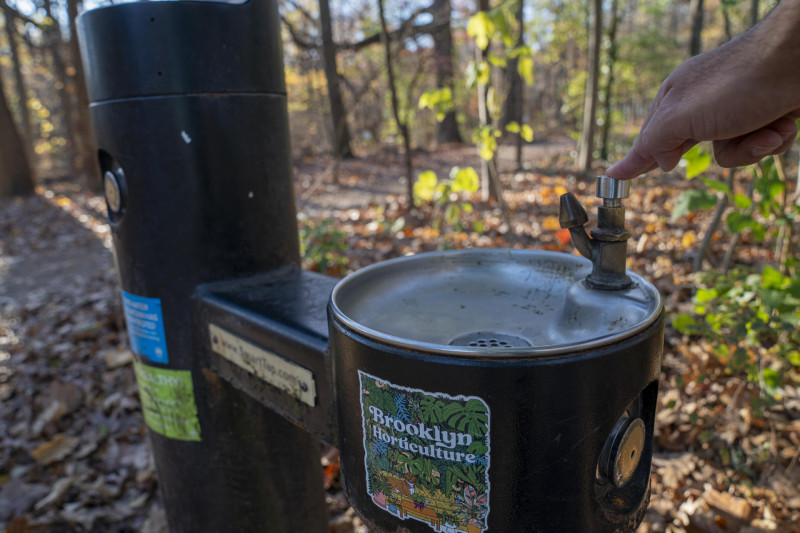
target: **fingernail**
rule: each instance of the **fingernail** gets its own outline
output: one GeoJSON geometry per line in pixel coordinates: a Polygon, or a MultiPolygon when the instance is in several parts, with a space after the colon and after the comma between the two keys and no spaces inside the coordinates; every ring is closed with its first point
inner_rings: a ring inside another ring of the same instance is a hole
{"type": "Polygon", "coordinates": [[[770,147],[766,147],[755,145],[751,149],[751,154],[755,157],[762,157],[767,155],[774,151],[778,146],[770,147]]]}

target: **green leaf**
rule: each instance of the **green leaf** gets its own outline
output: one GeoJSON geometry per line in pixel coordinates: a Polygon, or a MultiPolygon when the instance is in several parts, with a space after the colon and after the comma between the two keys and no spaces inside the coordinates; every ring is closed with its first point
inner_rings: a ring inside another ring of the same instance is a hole
{"type": "Polygon", "coordinates": [[[479,154],[481,158],[488,161],[493,158],[497,147],[497,141],[496,137],[499,132],[490,126],[482,127],[482,128],[473,134],[473,139],[477,144],[479,154]]]}
{"type": "Polygon", "coordinates": [[[762,276],[761,287],[765,289],[782,289],[789,280],[790,279],[782,275],[780,271],[768,265],[765,265],[762,271],[762,276]]]}
{"type": "MultiPolygon", "coordinates": [[[[494,119],[499,117],[502,109],[503,103],[502,97],[499,95],[500,91],[496,91],[493,86],[490,86],[487,91],[486,96],[486,107],[490,116],[494,119]]],[[[498,129],[496,137],[500,137],[501,133],[498,129]]]]}
{"type": "Polygon", "coordinates": [[[736,206],[741,209],[746,209],[752,206],[752,200],[747,196],[740,194],[735,194],[733,199],[736,206]]]}
{"type": "Polygon", "coordinates": [[[482,159],[488,161],[492,160],[493,156],[494,156],[495,150],[491,147],[484,144],[479,145],[479,154],[482,159]]]}
{"type": "Polygon", "coordinates": [[[786,360],[791,364],[796,367],[800,367],[800,351],[796,350],[791,350],[786,355],[786,360]]]}
{"type": "Polygon", "coordinates": [[[690,149],[682,158],[686,163],[687,173],[687,178],[691,179],[702,173],[710,166],[711,160],[711,156],[700,149],[699,145],[696,145],[690,149]]]}
{"type": "Polygon", "coordinates": [[[431,102],[431,98],[430,91],[425,91],[420,97],[418,103],[418,109],[433,108],[433,103],[431,102]]]}
{"type": "Polygon", "coordinates": [[[759,293],[763,304],[767,309],[772,310],[778,309],[784,306],[787,302],[789,298],[789,294],[785,291],[781,290],[768,289],[764,289],[759,293]]]}
{"type": "Polygon", "coordinates": [[[465,73],[465,85],[470,88],[474,88],[478,85],[488,85],[490,78],[490,71],[488,63],[484,61],[478,62],[470,62],[467,67],[465,73]]]}
{"type": "Polygon", "coordinates": [[[516,121],[512,121],[507,124],[505,128],[507,132],[514,133],[519,133],[520,131],[520,126],[516,121]]]}
{"type": "Polygon", "coordinates": [[[452,92],[450,88],[436,88],[425,91],[420,97],[418,104],[419,109],[425,109],[440,110],[438,109],[448,110],[452,105],[452,92]]]}
{"type": "Polygon", "coordinates": [[[445,209],[445,219],[448,224],[453,225],[457,222],[460,215],[460,209],[458,205],[454,203],[449,203],[445,209]]]}
{"type": "Polygon", "coordinates": [[[755,222],[751,216],[736,212],[732,212],[725,218],[726,225],[731,233],[738,234],[748,227],[749,224],[755,222]]]}
{"type": "Polygon", "coordinates": [[[739,370],[745,366],[750,360],[750,356],[747,351],[743,348],[737,348],[729,361],[729,365],[735,370],[739,370]]]}
{"type": "Polygon", "coordinates": [[[534,61],[532,57],[528,55],[522,56],[518,59],[517,68],[519,74],[527,86],[532,86],[534,82],[534,61]]]}
{"type": "Polygon", "coordinates": [[[504,68],[507,66],[507,59],[503,57],[497,55],[491,52],[488,57],[489,62],[495,67],[504,68]]]}
{"type": "Polygon", "coordinates": [[[686,190],[679,195],[672,213],[672,221],[698,210],[703,209],[711,209],[717,204],[717,196],[705,190],[686,190]]]}
{"type": "Polygon", "coordinates": [[[730,193],[730,187],[724,182],[707,178],[700,178],[710,189],[718,191],[726,194],[730,193]]]}
{"type": "Polygon", "coordinates": [[[423,421],[430,424],[438,424],[444,421],[443,411],[446,404],[443,401],[427,395],[420,400],[420,406],[419,415],[422,420],[423,421]]]}
{"type": "Polygon", "coordinates": [[[471,453],[477,455],[482,455],[488,452],[488,447],[481,441],[475,439],[466,450],[467,453],[471,453]]]}
{"type": "Polygon", "coordinates": [[[533,130],[529,125],[525,124],[523,124],[522,129],[520,134],[524,140],[528,142],[532,142],[533,140],[534,134],[533,130]]]}
{"type": "Polygon", "coordinates": [[[482,438],[486,433],[488,429],[488,416],[482,403],[477,400],[469,400],[465,405],[455,402],[451,402],[444,408],[442,413],[448,425],[457,431],[462,432],[466,432],[478,438],[482,438]]]}
{"type": "Polygon", "coordinates": [[[516,47],[509,52],[509,57],[513,58],[516,57],[526,57],[524,56],[533,57],[534,52],[532,48],[526,45],[522,45],[516,47]]]}
{"type": "Polygon", "coordinates": [[[435,172],[428,170],[419,174],[413,188],[414,197],[422,201],[432,201],[438,183],[438,179],[435,172]]]}
{"type": "Polygon", "coordinates": [[[480,11],[472,16],[467,23],[467,32],[468,36],[474,39],[477,45],[481,50],[485,50],[489,43],[489,39],[494,30],[494,24],[488,13],[484,11],[480,11]]]}
{"type": "Polygon", "coordinates": [[[489,65],[484,61],[478,63],[476,67],[477,71],[477,75],[476,80],[479,84],[485,86],[489,84],[491,71],[489,65]]]}
{"type": "Polygon", "coordinates": [[[479,175],[473,167],[467,167],[461,168],[455,173],[455,176],[452,181],[452,192],[461,192],[463,191],[471,194],[477,192],[479,188],[479,175]]]}
{"type": "Polygon", "coordinates": [[[493,32],[502,39],[506,47],[512,46],[514,42],[514,37],[511,32],[506,13],[503,9],[495,8],[490,11],[489,14],[493,27],[493,32]]]}
{"type": "Polygon", "coordinates": [[[749,229],[755,238],[760,241],[764,238],[766,231],[765,227],[750,216],[736,211],[733,211],[727,215],[725,220],[728,230],[733,234],[738,234],[749,229]]]}
{"type": "Polygon", "coordinates": [[[768,196],[770,200],[776,199],[779,195],[783,193],[786,187],[784,183],[780,181],[773,181],[769,184],[768,191],[768,196]]]}
{"type": "Polygon", "coordinates": [[[690,314],[682,313],[673,319],[672,325],[681,333],[685,334],[690,332],[690,327],[696,325],[696,321],[690,314]]]}
{"type": "Polygon", "coordinates": [[[714,299],[719,295],[715,289],[708,289],[700,288],[697,292],[693,300],[698,303],[706,303],[714,299]]]}
{"type": "Polygon", "coordinates": [[[781,385],[781,378],[780,373],[775,370],[771,368],[765,368],[763,371],[763,376],[766,387],[769,393],[774,394],[781,385]]]}

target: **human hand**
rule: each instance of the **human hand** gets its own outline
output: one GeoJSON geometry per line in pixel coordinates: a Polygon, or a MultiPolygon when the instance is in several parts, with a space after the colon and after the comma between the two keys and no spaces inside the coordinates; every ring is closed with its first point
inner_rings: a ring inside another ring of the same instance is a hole
{"type": "Polygon", "coordinates": [[[717,163],[725,167],[743,166],[754,163],[766,156],[785,152],[795,140],[798,130],[795,120],[800,117],[800,74],[796,66],[800,63],[800,38],[796,29],[800,23],[800,2],[781,2],[769,17],[743,35],[716,49],[694,57],[681,64],[663,83],[637,138],[627,155],[609,168],[606,173],[617,179],[630,179],[657,167],[667,172],[675,167],[683,154],[700,141],[712,141],[717,163]]]}

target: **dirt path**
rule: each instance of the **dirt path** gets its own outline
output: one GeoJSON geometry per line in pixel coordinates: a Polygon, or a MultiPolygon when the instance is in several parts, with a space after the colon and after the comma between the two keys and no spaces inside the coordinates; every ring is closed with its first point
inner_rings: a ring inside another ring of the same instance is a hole
{"type": "MultiPolygon", "coordinates": [[[[312,161],[298,161],[295,167],[295,177],[298,188],[297,201],[299,210],[308,212],[310,216],[329,214],[332,210],[357,209],[373,203],[404,200],[407,186],[404,176],[404,160],[396,150],[384,149],[380,154],[366,158],[341,161],[338,166],[331,160],[316,158],[312,161]]],[[[447,177],[451,168],[455,166],[479,168],[480,161],[474,146],[451,146],[434,152],[415,150],[413,156],[415,173],[433,169],[441,178],[447,177]]],[[[564,141],[528,144],[523,147],[523,162],[532,168],[545,165],[557,157],[567,154],[574,149],[574,142],[564,141]]],[[[510,146],[501,146],[498,151],[498,164],[500,171],[504,173],[513,171],[516,166],[516,150],[510,146]]]]}

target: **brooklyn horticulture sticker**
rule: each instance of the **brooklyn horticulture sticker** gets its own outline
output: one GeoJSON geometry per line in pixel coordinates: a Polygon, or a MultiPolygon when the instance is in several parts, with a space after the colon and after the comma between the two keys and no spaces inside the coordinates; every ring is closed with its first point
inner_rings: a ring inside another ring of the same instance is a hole
{"type": "Polygon", "coordinates": [[[374,503],[399,518],[416,520],[426,523],[435,531],[477,533],[486,531],[489,508],[489,410],[484,401],[477,397],[453,396],[403,387],[359,371],[367,484],[367,490],[374,503]]]}

